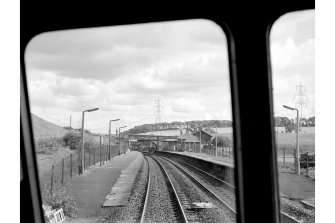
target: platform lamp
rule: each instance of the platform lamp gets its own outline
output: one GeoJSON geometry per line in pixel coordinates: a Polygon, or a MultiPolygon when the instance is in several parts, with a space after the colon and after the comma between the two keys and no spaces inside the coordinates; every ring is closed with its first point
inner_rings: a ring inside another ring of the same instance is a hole
{"type": "Polygon", "coordinates": [[[300,162],[299,157],[300,159],[299,142],[299,110],[297,108],[293,108],[285,105],[282,106],[285,108],[291,110],[296,110],[297,112],[297,126],[296,143],[295,160],[295,170],[296,174],[300,174],[300,162]]]}
{"type": "Polygon", "coordinates": [[[120,133],[120,129],[123,128],[128,127],[126,126],[121,126],[123,127],[119,127],[119,156],[121,153],[121,140],[120,133]]]}
{"type": "Polygon", "coordinates": [[[111,150],[111,122],[118,121],[121,119],[116,119],[114,120],[110,120],[109,123],[109,148],[108,146],[109,150],[109,151],[108,155],[110,161],[111,158],[110,152],[111,150]]]}
{"type": "Polygon", "coordinates": [[[83,174],[84,170],[84,119],[85,115],[84,117],[85,112],[92,112],[100,109],[98,108],[94,108],[92,109],[84,110],[82,113],[82,126],[81,133],[82,137],[81,138],[82,142],[81,145],[81,164],[79,172],[81,174],[83,174]]]}

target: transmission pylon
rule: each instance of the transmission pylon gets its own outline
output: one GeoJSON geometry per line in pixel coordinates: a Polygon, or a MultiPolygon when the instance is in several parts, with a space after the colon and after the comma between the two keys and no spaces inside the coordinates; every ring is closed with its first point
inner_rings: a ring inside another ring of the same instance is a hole
{"type": "MultiPolygon", "coordinates": [[[[295,106],[299,108],[300,110],[300,117],[303,118],[303,107],[307,108],[307,105],[308,97],[305,93],[306,89],[305,86],[300,83],[300,85],[296,86],[296,93],[294,97],[295,101],[295,106]]],[[[308,125],[308,119],[307,121],[307,127],[308,125]]]]}
{"type": "Polygon", "coordinates": [[[164,106],[162,104],[161,100],[158,98],[155,102],[153,109],[154,109],[155,118],[156,130],[159,129],[161,121],[161,119],[163,112],[164,106]]]}

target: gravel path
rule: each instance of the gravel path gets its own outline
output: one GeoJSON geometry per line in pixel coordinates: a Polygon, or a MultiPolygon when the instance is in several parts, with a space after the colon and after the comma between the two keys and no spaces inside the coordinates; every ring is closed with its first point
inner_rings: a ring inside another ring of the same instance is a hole
{"type": "Polygon", "coordinates": [[[174,213],[172,204],[171,202],[172,198],[170,194],[166,184],[165,179],[161,170],[157,163],[151,158],[147,157],[149,163],[150,169],[151,184],[150,186],[149,195],[146,213],[144,222],[176,222],[177,219],[174,213]]]}
{"type": "Polygon", "coordinates": [[[142,211],[146,193],[146,188],[148,176],[148,165],[146,161],[144,161],[141,168],[138,173],[132,187],[131,193],[128,204],[126,206],[118,207],[113,207],[103,208],[100,215],[98,222],[128,222],[126,223],[139,222],[140,220],[142,211]]]}
{"type": "Polygon", "coordinates": [[[181,198],[183,204],[185,204],[187,216],[189,221],[191,222],[195,221],[200,222],[236,222],[235,216],[232,216],[228,210],[221,208],[221,204],[206,194],[197,186],[174,166],[163,159],[157,158],[163,165],[166,169],[178,193],[181,198]],[[194,209],[192,204],[195,202],[205,202],[214,204],[215,208],[199,209],[194,209]]]}

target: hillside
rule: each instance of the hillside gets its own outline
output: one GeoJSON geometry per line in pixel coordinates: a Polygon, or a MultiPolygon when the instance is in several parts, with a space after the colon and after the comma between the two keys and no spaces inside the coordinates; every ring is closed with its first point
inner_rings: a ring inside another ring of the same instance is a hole
{"type": "Polygon", "coordinates": [[[57,125],[43,119],[31,113],[32,123],[33,127],[34,137],[40,138],[49,137],[60,137],[66,134],[68,131],[57,125]]]}
{"type": "Polygon", "coordinates": [[[142,133],[160,130],[174,130],[182,128],[182,129],[187,128],[191,129],[193,131],[199,128],[207,128],[216,125],[220,128],[227,127],[232,127],[232,121],[228,120],[192,120],[194,121],[178,122],[176,121],[168,123],[166,122],[160,123],[159,127],[155,124],[145,124],[133,127],[127,131],[125,131],[129,134],[133,134],[142,133]]]}

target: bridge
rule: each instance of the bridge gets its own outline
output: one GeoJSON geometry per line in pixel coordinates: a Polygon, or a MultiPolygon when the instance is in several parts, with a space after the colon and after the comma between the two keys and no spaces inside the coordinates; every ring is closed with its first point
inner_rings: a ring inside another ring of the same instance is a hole
{"type": "Polygon", "coordinates": [[[155,145],[157,150],[160,150],[160,142],[164,142],[173,141],[178,142],[179,133],[178,135],[176,132],[159,131],[155,131],[153,132],[142,133],[134,134],[129,134],[129,139],[130,143],[133,142],[149,142],[155,145]]]}

